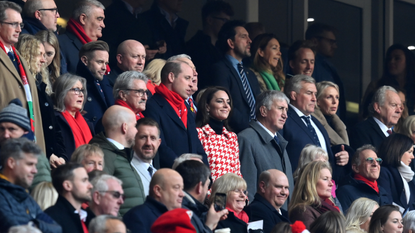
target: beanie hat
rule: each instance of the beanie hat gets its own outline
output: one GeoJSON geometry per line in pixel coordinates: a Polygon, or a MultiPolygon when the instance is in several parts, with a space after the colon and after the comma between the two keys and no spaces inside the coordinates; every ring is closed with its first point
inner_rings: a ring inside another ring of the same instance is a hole
{"type": "Polygon", "coordinates": [[[13,123],[17,125],[26,131],[31,131],[31,127],[30,120],[28,116],[28,112],[27,109],[23,108],[21,102],[17,97],[9,102],[9,105],[4,108],[0,111],[0,123],[4,122],[8,122],[13,123]]]}
{"type": "Polygon", "coordinates": [[[292,225],[291,223],[292,232],[295,233],[310,233],[306,228],[306,227],[302,221],[295,221],[292,225]]]}
{"type": "Polygon", "coordinates": [[[191,219],[193,212],[189,210],[181,208],[179,208],[167,212],[162,215],[156,220],[151,228],[151,233],[196,233],[196,228],[191,224],[191,219]]]}

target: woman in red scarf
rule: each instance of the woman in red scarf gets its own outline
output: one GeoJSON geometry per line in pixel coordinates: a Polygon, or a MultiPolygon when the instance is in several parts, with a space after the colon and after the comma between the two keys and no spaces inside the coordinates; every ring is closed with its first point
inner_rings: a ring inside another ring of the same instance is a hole
{"type": "Polygon", "coordinates": [[[322,214],[328,211],[333,211],[340,212],[339,208],[334,204],[331,198],[332,189],[333,185],[332,180],[332,170],[330,166],[327,162],[319,161],[313,161],[304,168],[298,178],[294,188],[289,207],[289,218],[291,222],[300,221],[304,222],[307,228],[322,214]]]}
{"type": "Polygon", "coordinates": [[[76,148],[84,144],[87,144],[92,138],[94,133],[92,124],[88,123],[85,118],[80,114],[85,102],[87,95],[85,87],[86,87],[86,81],[84,78],[68,73],[59,77],[55,82],[53,86],[54,93],[52,95],[55,107],[55,114],[57,122],[57,138],[62,139],[63,148],[59,148],[57,156],[65,159],[65,161],[69,161],[72,154],[76,148]]]}
{"type": "Polygon", "coordinates": [[[249,221],[249,216],[244,210],[248,200],[247,184],[244,179],[237,175],[233,173],[226,173],[220,177],[213,183],[212,188],[212,193],[210,197],[211,204],[214,200],[216,193],[226,193],[226,208],[229,212],[227,219],[223,220],[219,222],[216,229],[229,228],[231,229],[231,232],[247,233],[247,225],[249,221]]]}

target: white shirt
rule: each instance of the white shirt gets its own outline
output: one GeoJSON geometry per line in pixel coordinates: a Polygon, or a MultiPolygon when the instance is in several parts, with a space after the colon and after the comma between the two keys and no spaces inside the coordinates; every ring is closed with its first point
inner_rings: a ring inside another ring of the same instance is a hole
{"type": "MultiPolygon", "coordinates": [[[[317,136],[321,146],[321,148],[327,152],[327,148],[324,136],[323,135],[317,126],[313,121],[311,117],[309,118],[310,122],[316,132],[317,136]]],[[[305,116],[307,116],[304,114],[294,106],[292,104],[288,104],[292,107],[303,122],[307,128],[307,124],[305,120],[300,117],[305,116]]]]}
{"type": "Polygon", "coordinates": [[[123,150],[125,147],[120,143],[110,138],[107,138],[108,142],[109,141],[116,147],[120,150],[123,150]]]}
{"type": "Polygon", "coordinates": [[[389,128],[383,123],[378,119],[375,117],[373,117],[373,118],[380,128],[382,132],[383,132],[386,137],[390,136],[388,135],[390,134],[386,131],[391,130],[392,132],[392,128],[389,128]]]}
{"type": "Polygon", "coordinates": [[[150,166],[154,169],[153,170],[152,174],[155,175],[154,174],[157,170],[153,167],[151,163],[144,162],[144,161],[140,159],[136,153],[134,151],[134,154],[131,164],[137,172],[139,175],[141,179],[143,185],[145,197],[146,196],[149,194],[149,187],[151,179],[148,169],[150,166]]]}
{"type": "Polygon", "coordinates": [[[270,136],[275,137],[273,136],[277,136],[277,133],[274,134],[270,131],[259,121],[256,122],[266,131],[266,132],[270,134],[270,136]]]}

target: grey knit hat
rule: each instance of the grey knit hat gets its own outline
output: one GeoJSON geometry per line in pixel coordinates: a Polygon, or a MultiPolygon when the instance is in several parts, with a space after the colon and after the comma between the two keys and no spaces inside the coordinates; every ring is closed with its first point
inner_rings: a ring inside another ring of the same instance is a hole
{"type": "Polygon", "coordinates": [[[31,127],[30,120],[28,116],[28,112],[27,109],[23,108],[22,105],[21,101],[17,98],[10,101],[8,106],[7,106],[0,111],[0,123],[4,122],[8,122],[13,123],[17,125],[26,131],[31,131],[31,127]]]}

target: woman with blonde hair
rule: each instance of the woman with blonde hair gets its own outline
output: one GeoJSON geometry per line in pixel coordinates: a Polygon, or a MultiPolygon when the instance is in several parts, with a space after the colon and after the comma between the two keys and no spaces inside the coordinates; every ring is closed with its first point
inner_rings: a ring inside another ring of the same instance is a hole
{"type": "Polygon", "coordinates": [[[291,222],[300,221],[304,222],[307,228],[322,214],[328,211],[333,211],[340,212],[339,208],[334,203],[331,198],[331,194],[333,185],[332,180],[332,170],[330,166],[327,162],[319,161],[313,161],[307,165],[301,173],[297,182],[294,188],[288,211],[289,213],[289,218],[291,222]]]}
{"type": "Polygon", "coordinates": [[[346,233],[366,233],[368,230],[371,218],[373,214],[379,207],[378,203],[368,198],[362,197],[363,198],[356,199],[349,208],[346,217],[346,233]]]}
{"type": "Polygon", "coordinates": [[[41,182],[32,190],[31,195],[33,198],[38,204],[43,211],[51,206],[55,205],[56,202],[58,197],[58,194],[53,185],[51,182],[41,182]]]}
{"type": "Polygon", "coordinates": [[[405,119],[401,128],[399,131],[397,131],[395,132],[403,134],[409,137],[413,140],[413,141],[415,145],[415,115],[410,115],[412,116],[409,116],[405,119]]]}
{"type": "Polygon", "coordinates": [[[46,60],[46,66],[48,69],[51,83],[55,83],[54,82],[60,75],[62,70],[63,72],[61,73],[66,73],[66,71],[64,67],[62,67],[61,60],[59,44],[58,40],[54,32],[50,30],[43,30],[38,32],[35,36],[37,38],[42,42],[45,48],[46,60]]]}
{"type": "Polygon", "coordinates": [[[98,144],[94,143],[92,144],[86,144],[82,145],[77,148],[76,148],[71,157],[71,162],[74,162],[83,165],[87,172],[88,173],[94,170],[96,170],[103,171],[104,167],[104,154],[102,150],[98,144]]]}
{"type": "Polygon", "coordinates": [[[143,71],[143,73],[149,78],[149,82],[147,83],[147,87],[151,92],[153,95],[155,92],[155,86],[156,86],[160,85],[161,81],[161,71],[165,64],[166,64],[166,60],[162,59],[153,59],[150,63],[149,62],[143,71]],[[151,85],[149,88],[150,79],[151,81],[151,85]]]}
{"type": "Polygon", "coordinates": [[[301,152],[297,168],[294,172],[293,175],[295,181],[296,181],[301,172],[302,169],[308,164],[313,161],[328,161],[328,157],[327,152],[320,147],[311,144],[307,144],[303,149],[301,152]]]}

